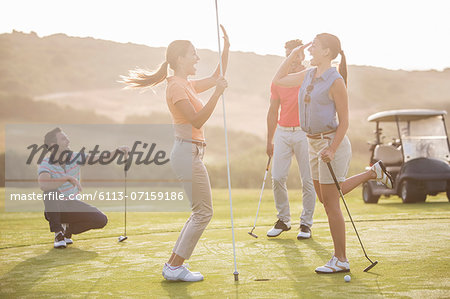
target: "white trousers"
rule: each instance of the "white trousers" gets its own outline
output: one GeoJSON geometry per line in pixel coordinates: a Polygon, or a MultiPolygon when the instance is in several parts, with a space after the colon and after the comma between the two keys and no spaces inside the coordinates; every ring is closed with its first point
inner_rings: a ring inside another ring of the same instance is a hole
{"type": "Polygon", "coordinates": [[[313,217],[316,199],[316,195],[311,174],[309,159],[308,141],[305,132],[300,130],[294,131],[286,131],[277,127],[274,138],[274,148],[272,170],[272,181],[275,203],[278,213],[277,217],[284,222],[289,222],[291,219],[289,202],[286,183],[293,154],[295,155],[298,165],[302,182],[302,194],[303,210],[300,219],[301,224],[311,227],[313,223],[313,217]]]}

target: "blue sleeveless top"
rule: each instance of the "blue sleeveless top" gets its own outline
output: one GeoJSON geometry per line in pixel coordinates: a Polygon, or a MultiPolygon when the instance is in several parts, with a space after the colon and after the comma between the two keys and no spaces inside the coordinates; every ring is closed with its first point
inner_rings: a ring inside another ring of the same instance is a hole
{"type": "Polygon", "coordinates": [[[299,116],[301,129],[309,134],[315,134],[335,130],[338,126],[335,103],[329,96],[329,90],[336,79],[342,78],[335,67],[331,67],[318,78],[314,78],[317,68],[312,68],[307,71],[303,82],[299,91],[299,116]],[[304,99],[308,93],[309,95],[310,101],[304,99]]]}

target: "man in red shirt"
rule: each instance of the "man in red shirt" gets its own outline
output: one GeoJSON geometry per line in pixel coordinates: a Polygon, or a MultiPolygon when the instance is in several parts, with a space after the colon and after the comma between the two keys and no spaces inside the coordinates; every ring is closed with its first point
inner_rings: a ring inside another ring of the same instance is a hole
{"type": "MultiPolygon", "coordinates": [[[[267,155],[273,156],[272,173],[272,178],[274,197],[275,202],[278,213],[278,219],[275,224],[267,233],[267,237],[275,237],[279,235],[283,232],[291,229],[291,220],[289,203],[286,183],[293,153],[296,157],[302,181],[303,209],[300,219],[300,231],[296,239],[306,239],[311,237],[311,227],[313,223],[313,217],[316,196],[314,188],[309,163],[308,144],[306,133],[301,130],[299,122],[298,93],[301,86],[288,88],[271,84],[271,98],[267,118],[268,135],[267,142],[267,155]]],[[[286,57],[290,54],[292,50],[302,44],[301,40],[292,40],[285,43],[286,57]]],[[[292,63],[289,73],[294,73],[302,71],[305,68],[299,58],[292,63]]]]}

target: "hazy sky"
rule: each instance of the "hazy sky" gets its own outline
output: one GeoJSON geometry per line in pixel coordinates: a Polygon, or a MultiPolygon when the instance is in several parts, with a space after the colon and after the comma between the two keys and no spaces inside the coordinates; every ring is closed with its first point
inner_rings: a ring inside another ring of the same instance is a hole
{"type": "MultiPolygon", "coordinates": [[[[442,69],[450,66],[450,0],[378,0],[374,1],[358,0],[308,0],[219,0],[220,22],[225,25],[229,33],[233,51],[255,52],[259,54],[284,55],[284,41],[297,38],[307,41],[312,40],[317,33],[328,32],[335,34],[340,38],[349,64],[378,66],[393,69],[442,69]]],[[[40,37],[56,33],[64,33],[71,36],[89,36],[102,39],[143,44],[151,46],[167,46],[173,39],[190,39],[196,47],[217,50],[216,27],[214,0],[141,0],[137,1],[97,0],[56,1],[44,0],[10,0],[0,2],[0,33],[10,32],[14,29],[26,32],[35,31],[40,37]]]]}

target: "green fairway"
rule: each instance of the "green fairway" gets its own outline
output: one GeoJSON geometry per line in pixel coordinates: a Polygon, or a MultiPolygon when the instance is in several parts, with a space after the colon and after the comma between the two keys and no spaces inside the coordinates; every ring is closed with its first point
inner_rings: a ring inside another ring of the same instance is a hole
{"type": "Polygon", "coordinates": [[[4,213],[4,189],[0,189],[1,193],[0,234],[0,297],[109,297],[193,298],[198,297],[215,298],[307,298],[324,297],[343,298],[388,297],[439,298],[450,297],[450,259],[448,254],[450,247],[450,205],[445,194],[428,198],[426,203],[404,205],[398,197],[383,199],[376,205],[367,205],[362,202],[360,188],[345,196],[369,256],[380,263],[367,274],[362,270],[371,263],[365,259],[350,222],[347,222],[347,253],[351,267],[351,282],[344,283],[344,274],[318,275],[313,270],[328,261],[334,251],[324,210],[320,202],[316,206],[312,239],[300,241],[296,239],[301,208],[300,191],[290,191],[291,211],[293,218],[293,229],[274,239],[269,239],[264,235],[277,218],[271,190],[265,189],[256,231],[258,240],[247,235],[253,224],[259,197],[259,190],[233,190],[233,201],[239,282],[233,280],[233,262],[228,195],[228,190],[213,190],[214,217],[201,239],[189,263],[192,271],[201,271],[206,280],[196,283],[175,283],[165,281],[161,275],[162,267],[167,260],[180,230],[190,213],[128,213],[128,241],[117,243],[117,237],[123,233],[123,213],[107,213],[110,222],[104,229],[73,236],[74,244],[63,250],[53,249],[53,234],[48,231],[48,225],[42,213],[4,213]]]}

